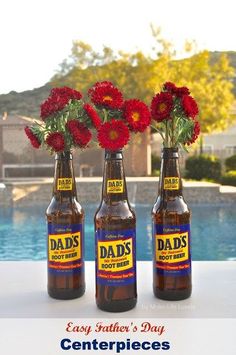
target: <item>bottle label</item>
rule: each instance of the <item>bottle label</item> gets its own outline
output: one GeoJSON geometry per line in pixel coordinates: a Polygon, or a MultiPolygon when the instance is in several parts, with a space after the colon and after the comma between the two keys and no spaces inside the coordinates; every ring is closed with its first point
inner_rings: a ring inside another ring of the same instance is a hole
{"type": "Polygon", "coordinates": [[[180,181],[179,177],[165,177],[164,180],[164,190],[178,190],[179,188],[179,179],[180,181]]]}
{"type": "Polygon", "coordinates": [[[111,179],[107,180],[107,193],[123,193],[124,189],[124,185],[123,180],[114,179],[111,179]]]}
{"type": "Polygon", "coordinates": [[[96,248],[96,271],[97,283],[100,284],[110,286],[121,286],[134,283],[136,279],[136,268],[135,245],[135,229],[128,229],[130,230],[112,231],[108,231],[100,230],[96,231],[96,239],[97,243],[96,248]]]}
{"type": "Polygon", "coordinates": [[[64,225],[54,224],[48,223],[48,266],[49,272],[60,273],[71,273],[80,272],[83,267],[82,242],[83,224],[76,224],[64,225]]]}
{"type": "Polygon", "coordinates": [[[58,178],[57,181],[57,190],[63,191],[67,191],[72,190],[72,178],[58,178]]]}
{"type": "Polygon", "coordinates": [[[178,276],[186,274],[191,272],[191,263],[190,240],[190,226],[189,224],[174,226],[162,225],[154,224],[153,228],[154,238],[154,254],[155,265],[157,273],[166,275],[168,274],[172,274],[172,276],[178,276]]]}

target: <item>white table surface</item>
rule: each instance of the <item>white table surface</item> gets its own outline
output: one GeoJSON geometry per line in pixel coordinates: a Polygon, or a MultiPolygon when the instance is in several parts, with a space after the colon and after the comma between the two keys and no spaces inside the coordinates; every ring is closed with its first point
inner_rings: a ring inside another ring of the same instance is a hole
{"type": "Polygon", "coordinates": [[[153,296],[152,287],[152,262],[138,262],[138,302],[136,308],[130,311],[121,313],[110,313],[99,310],[96,306],[94,296],[95,292],[94,287],[94,262],[86,262],[86,291],[84,296],[78,299],[62,301],[52,299],[47,295],[46,286],[46,261],[2,261],[0,264],[0,273],[1,277],[0,290],[0,317],[5,318],[121,318],[223,318],[236,318],[236,261],[230,261],[193,262],[193,292],[191,298],[183,301],[165,301],[157,299],[153,296]]]}

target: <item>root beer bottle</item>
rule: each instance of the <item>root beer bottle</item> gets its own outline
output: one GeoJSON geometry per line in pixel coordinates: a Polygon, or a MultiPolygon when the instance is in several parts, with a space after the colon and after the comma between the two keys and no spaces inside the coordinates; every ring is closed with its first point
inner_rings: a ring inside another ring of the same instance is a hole
{"type": "Polygon", "coordinates": [[[158,196],[152,211],[153,231],[153,289],[156,297],[167,300],[181,300],[187,298],[191,295],[191,260],[190,237],[190,212],[182,194],[182,184],[179,171],[178,148],[163,148],[162,157],[158,196]]]}
{"type": "Polygon", "coordinates": [[[59,299],[72,299],[82,296],[85,290],[84,261],[84,213],[77,199],[76,186],[73,168],[72,155],[69,151],[56,154],[54,182],[52,199],[46,211],[46,215],[48,226],[48,292],[51,297],[59,299]]]}
{"type": "Polygon", "coordinates": [[[119,312],[126,311],[133,308],[136,304],[137,299],[136,282],[136,253],[135,248],[136,220],[134,212],[131,209],[128,201],[126,184],[123,163],[122,151],[106,151],[103,181],[102,200],[94,218],[95,226],[96,272],[96,302],[98,307],[103,310],[113,312],[119,312]]]}

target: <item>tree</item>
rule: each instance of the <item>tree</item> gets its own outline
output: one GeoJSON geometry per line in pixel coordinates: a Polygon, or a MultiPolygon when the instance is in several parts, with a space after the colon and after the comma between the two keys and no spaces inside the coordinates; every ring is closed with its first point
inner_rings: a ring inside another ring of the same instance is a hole
{"type": "Polygon", "coordinates": [[[213,131],[222,131],[235,120],[231,112],[234,97],[232,93],[233,85],[231,80],[233,77],[234,71],[230,64],[226,55],[222,54],[214,64],[211,63],[211,54],[207,51],[203,51],[187,59],[180,61],[175,61],[172,63],[173,67],[173,80],[181,85],[186,85],[190,88],[193,95],[196,99],[199,105],[200,113],[199,118],[201,125],[201,129],[202,133],[209,133],[213,131]],[[181,77],[181,81],[177,79],[181,77]]]}
{"type": "Polygon", "coordinates": [[[137,96],[145,100],[150,99],[150,93],[152,90],[143,84],[148,82],[152,73],[149,69],[152,63],[151,59],[140,52],[132,54],[123,52],[115,53],[108,47],[104,47],[102,53],[96,53],[91,46],[80,41],[75,41],[73,44],[72,51],[70,57],[62,63],[60,69],[52,80],[53,85],[69,85],[81,91],[85,91],[97,81],[106,80],[111,81],[126,93],[127,98],[135,97],[137,96]]]}
{"type": "Polygon", "coordinates": [[[140,51],[133,53],[126,53],[121,51],[116,54],[110,47],[104,47],[101,53],[95,52],[90,45],[80,41],[74,41],[70,57],[62,63],[61,67],[57,74],[52,80],[54,85],[68,85],[84,92],[96,81],[105,80],[109,80],[120,87],[126,94],[127,98],[138,97],[149,104],[155,92],[159,91],[163,83],[167,81],[171,81],[175,82],[177,86],[182,85],[188,86],[199,104],[201,129],[203,133],[224,130],[228,125],[232,124],[235,118],[231,113],[234,96],[232,92],[233,86],[232,80],[234,75],[234,69],[230,64],[227,55],[223,54],[213,59],[209,51],[203,51],[197,52],[197,46],[195,42],[186,42],[185,46],[187,58],[179,60],[175,59],[175,52],[172,44],[163,39],[159,28],[152,27],[152,33],[154,41],[153,53],[150,55],[146,55],[140,51]]]}

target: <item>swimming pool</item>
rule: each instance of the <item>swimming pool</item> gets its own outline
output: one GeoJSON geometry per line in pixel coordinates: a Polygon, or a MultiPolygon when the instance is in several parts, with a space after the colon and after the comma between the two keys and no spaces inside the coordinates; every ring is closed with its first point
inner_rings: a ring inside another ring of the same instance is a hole
{"type": "MultiPolygon", "coordinates": [[[[221,206],[205,205],[193,205],[189,207],[192,209],[192,254],[193,260],[236,260],[236,208],[228,205],[221,206]]],[[[46,225],[44,216],[45,206],[37,206],[39,207],[5,208],[0,208],[0,260],[42,260],[46,259],[46,225]]],[[[150,211],[151,206],[139,205],[135,207],[137,219],[137,260],[151,260],[152,256],[151,225],[150,211]]],[[[86,260],[94,260],[94,237],[93,216],[97,206],[91,205],[89,206],[83,206],[86,213],[85,240],[86,260]]]]}

